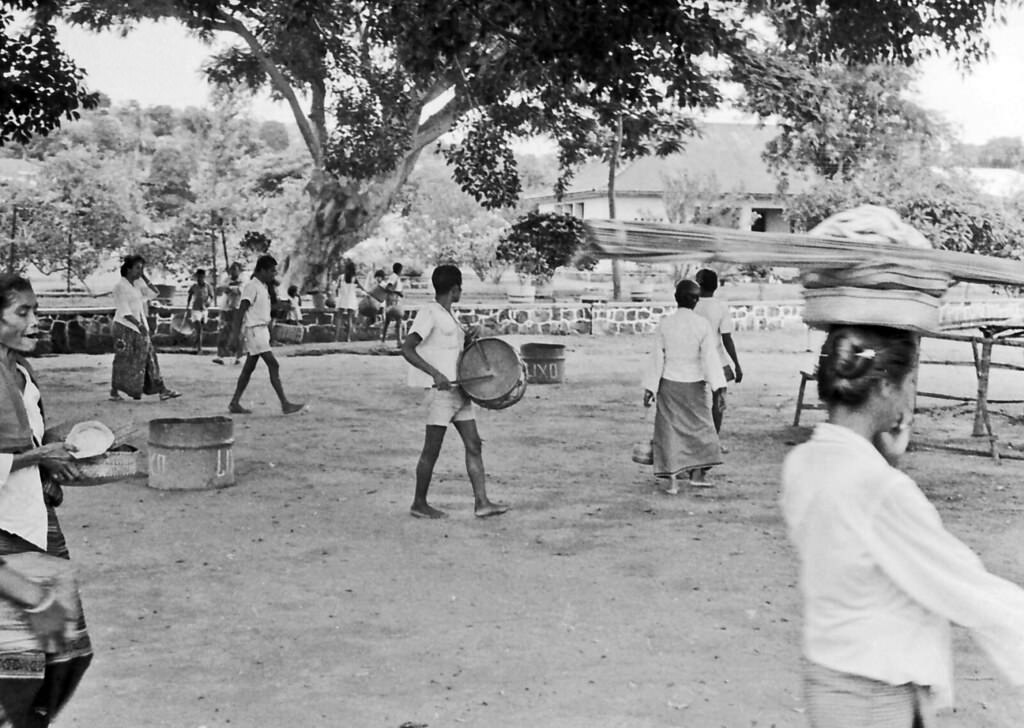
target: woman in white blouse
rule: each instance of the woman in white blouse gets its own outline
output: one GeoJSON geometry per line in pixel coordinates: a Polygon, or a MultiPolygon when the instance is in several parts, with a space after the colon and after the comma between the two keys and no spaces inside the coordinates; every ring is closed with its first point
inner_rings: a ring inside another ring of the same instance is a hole
{"type": "Polygon", "coordinates": [[[121,269],[121,278],[115,285],[112,292],[115,306],[112,333],[114,340],[114,356],[110,400],[121,400],[121,391],[135,399],[140,399],[143,394],[159,394],[161,401],[178,397],[180,393],[167,387],[162,378],[155,350],[150,337],[145,308],[145,298],[137,283],[142,282],[148,286],[144,273],[144,259],[137,255],[125,256],[121,269]]]}
{"type": "Polygon", "coordinates": [[[908,446],[916,391],[917,335],[884,327],[844,326],[832,328],[821,352],[817,373],[819,396],[828,408],[828,423],[818,425],[809,441],[795,448],[784,461],[781,503],[788,529],[800,559],[800,585],[804,609],[804,683],[809,721],[816,728],[909,728],[923,725],[930,711],[953,706],[950,621],[965,626],[1019,694],[1024,684],[1024,589],[987,572],[976,554],[943,528],[938,512],[909,477],[894,466],[908,446]]]}
{"type": "Polygon", "coordinates": [[[67,573],[68,550],[54,510],[62,498],[60,483],[75,479],[79,474],[63,441],[44,444],[46,437],[41,398],[32,370],[22,355],[35,349],[38,332],[35,295],[27,280],[11,273],[0,275],[0,639],[3,669],[0,673],[0,726],[47,726],[75,690],[91,659],[92,652],[76,588],[61,588],[58,574],[67,573]],[[55,585],[22,575],[26,557],[34,557],[59,580],[55,585]]]}

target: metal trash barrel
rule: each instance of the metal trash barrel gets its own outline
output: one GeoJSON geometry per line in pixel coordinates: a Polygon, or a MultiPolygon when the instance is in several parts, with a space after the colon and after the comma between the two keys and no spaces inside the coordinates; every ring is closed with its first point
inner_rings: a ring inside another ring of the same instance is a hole
{"type": "Polygon", "coordinates": [[[564,351],[565,347],[561,344],[539,343],[527,343],[520,346],[520,352],[527,369],[527,382],[533,384],[563,383],[565,358],[564,351]]]}
{"type": "Polygon", "coordinates": [[[165,418],[151,420],[149,424],[148,486],[164,490],[192,490],[221,488],[235,484],[233,453],[233,420],[225,415],[195,418],[165,418]]]}

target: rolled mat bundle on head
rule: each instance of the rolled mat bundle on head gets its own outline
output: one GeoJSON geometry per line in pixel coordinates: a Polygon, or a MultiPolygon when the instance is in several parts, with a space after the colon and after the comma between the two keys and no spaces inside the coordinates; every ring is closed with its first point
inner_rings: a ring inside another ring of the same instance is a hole
{"type": "MultiPolygon", "coordinates": [[[[834,324],[855,324],[876,325],[918,331],[931,331],[939,328],[939,303],[953,280],[946,273],[910,266],[903,262],[882,257],[848,266],[806,270],[801,277],[805,302],[803,318],[808,325],[825,328],[834,324]]],[[[930,247],[927,240],[915,229],[901,221],[895,212],[886,208],[867,205],[832,215],[812,230],[810,234],[920,248],[930,247]]]]}

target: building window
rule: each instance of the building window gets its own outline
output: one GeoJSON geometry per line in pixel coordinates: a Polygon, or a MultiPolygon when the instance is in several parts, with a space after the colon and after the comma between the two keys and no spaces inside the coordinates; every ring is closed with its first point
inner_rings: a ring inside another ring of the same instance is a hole
{"type": "Polygon", "coordinates": [[[574,204],[572,214],[578,218],[583,219],[584,217],[584,203],[580,202],[574,204]]]}

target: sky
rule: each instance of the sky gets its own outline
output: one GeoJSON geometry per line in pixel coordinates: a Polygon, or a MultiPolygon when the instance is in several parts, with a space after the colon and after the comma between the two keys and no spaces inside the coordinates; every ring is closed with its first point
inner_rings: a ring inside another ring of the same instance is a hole
{"type": "MultiPolygon", "coordinates": [[[[208,105],[208,90],[199,70],[211,49],[190,36],[178,24],[146,22],[123,38],[111,33],[99,34],[68,28],[60,29],[61,40],[69,55],[88,72],[87,82],[91,90],[101,91],[117,102],[135,100],[144,106],[166,104],[177,108],[208,105]]],[[[1000,136],[1024,137],[1024,7],[1008,11],[1009,25],[990,29],[989,36],[993,57],[964,77],[949,58],[930,59],[922,65],[923,75],[917,86],[914,100],[923,106],[938,112],[957,128],[963,141],[975,144],[1000,136]]],[[[292,122],[291,113],[283,103],[276,103],[265,96],[254,100],[252,110],[254,117],[292,122]]]]}

